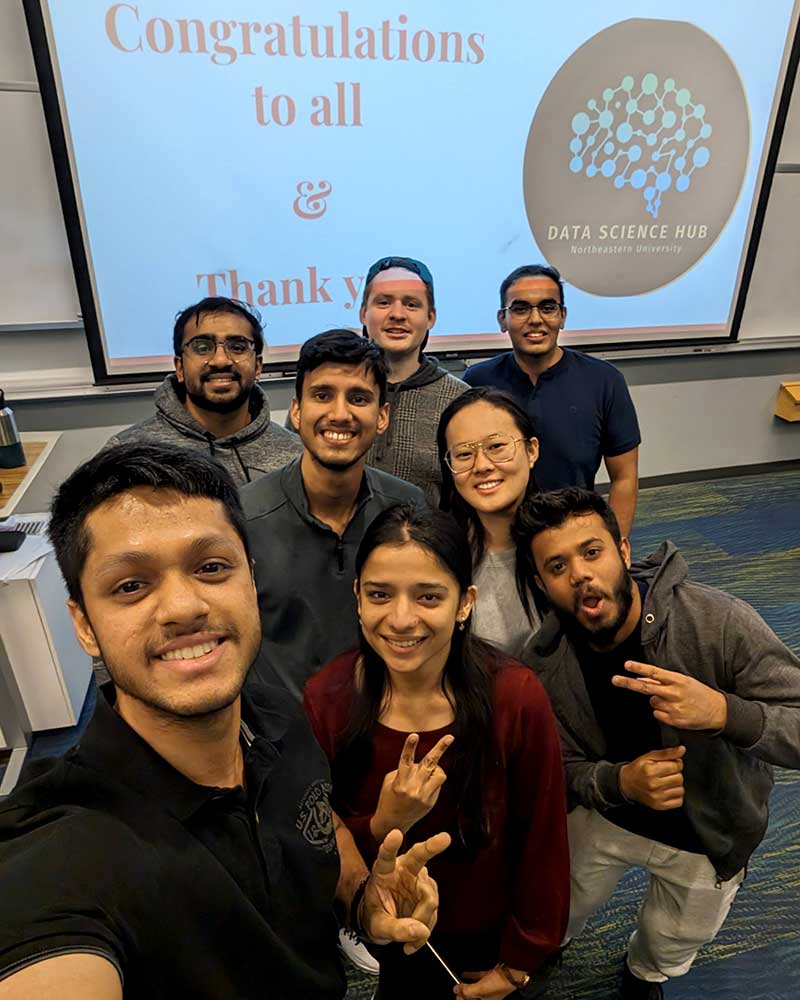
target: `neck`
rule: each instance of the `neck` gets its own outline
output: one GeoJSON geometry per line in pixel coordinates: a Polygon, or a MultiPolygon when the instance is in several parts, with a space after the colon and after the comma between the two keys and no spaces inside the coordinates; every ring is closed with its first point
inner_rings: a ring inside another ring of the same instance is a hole
{"type": "Polygon", "coordinates": [[[159,711],[117,689],[116,709],[125,722],[174,768],[196,784],[215,787],[228,788],[244,784],[244,765],[240,739],[240,700],[238,696],[232,704],[208,716],[184,718],[159,711]]]}
{"type": "Polygon", "coordinates": [[[199,407],[187,396],[185,406],[190,415],[208,431],[215,438],[227,437],[240,431],[250,423],[249,401],[246,397],[241,407],[229,413],[221,413],[199,407]]]}
{"type": "Polygon", "coordinates": [[[346,469],[336,470],[329,469],[320,465],[306,449],[301,457],[301,474],[310,512],[321,521],[328,524],[340,533],[349,521],[359,493],[364,472],[365,458],[361,458],[353,465],[346,469]]]}
{"type": "Polygon", "coordinates": [[[513,546],[511,534],[511,525],[518,503],[511,510],[507,510],[489,513],[477,512],[485,534],[485,551],[490,552],[506,550],[513,546]]]}
{"type": "Polygon", "coordinates": [[[590,647],[600,652],[608,652],[618,647],[633,633],[641,618],[642,608],[641,596],[639,588],[633,580],[629,578],[629,584],[631,588],[632,600],[631,606],[625,620],[615,634],[613,640],[605,645],[589,642],[590,647]]]}
{"type": "Polygon", "coordinates": [[[520,369],[528,375],[532,382],[536,382],[541,373],[557,364],[563,356],[563,349],[557,345],[553,352],[546,355],[537,356],[523,355],[514,351],[514,357],[520,369]]]}
{"type": "Polygon", "coordinates": [[[387,671],[391,697],[381,716],[381,721],[397,729],[408,731],[423,731],[440,728],[452,722],[454,715],[453,708],[442,687],[442,677],[450,647],[432,663],[425,664],[422,669],[411,673],[387,671]]]}
{"type": "Polygon", "coordinates": [[[411,354],[399,356],[386,353],[386,357],[388,381],[392,383],[399,383],[404,381],[416,373],[420,366],[419,353],[417,349],[411,354]]]}

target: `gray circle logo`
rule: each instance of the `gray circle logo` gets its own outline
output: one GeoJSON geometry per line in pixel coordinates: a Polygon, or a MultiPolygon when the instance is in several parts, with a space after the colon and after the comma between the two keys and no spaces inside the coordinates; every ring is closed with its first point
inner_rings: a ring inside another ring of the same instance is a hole
{"type": "Polygon", "coordinates": [[[551,81],[536,111],[527,140],[523,173],[524,200],[532,233],[547,262],[557,266],[568,283],[599,296],[619,296],[646,293],[672,281],[693,266],[715,243],[728,221],[741,191],[749,155],[750,127],[747,100],[737,70],[724,49],[709,34],[685,22],[633,18],[601,31],[573,53],[551,81]]]}

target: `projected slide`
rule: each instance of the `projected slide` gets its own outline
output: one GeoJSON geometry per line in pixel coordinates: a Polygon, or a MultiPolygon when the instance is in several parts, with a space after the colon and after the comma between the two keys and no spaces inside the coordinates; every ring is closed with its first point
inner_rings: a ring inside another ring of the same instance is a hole
{"type": "Polygon", "coordinates": [[[519,264],[545,261],[559,267],[567,283],[567,344],[601,344],[728,336],[797,10],[791,0],[761,0],[757,21],[733,13],[730,2],[701,0],[531,3],[408,2],[398,5],[240,0],[43,0],[42,7],[79,208],[94,306],[84,310],[112,375],[171,367],[170,328],[176,310],[208,294],[231,295],[257,304],[267,324],[268,364],[290,363],[303,339],[331,326],[357,327],[366,269],[380,255],[407,255],[426,261],[434,275],[438,314],[431,349],[468,350],[505,346],[496,326],[499,281],[519,264]]]}

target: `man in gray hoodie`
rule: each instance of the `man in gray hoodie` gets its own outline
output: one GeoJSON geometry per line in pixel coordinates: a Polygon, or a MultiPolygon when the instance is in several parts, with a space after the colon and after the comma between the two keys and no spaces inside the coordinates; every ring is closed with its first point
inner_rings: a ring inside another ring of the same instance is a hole
{"type": "Polygon", "coordinates": [[[375,441],[367,456],[367,464],[413,483],[423,489],[430,504],[438,506],[441,482],[436,433],[440,415],[450,402],[465,392],[468,386],[422,353],[436,318],[432,274],[422,262],[407,257],[385,257],[374,263],[367,272],[360,314],[365,334],[384,350],[388,374],[389,425],[386,432],[375,441]]]}
{"type": "Polygon", "coordinates": [[[302,444],[295,436],[271,420],[268,398],[256,381],[262,369],[263,335],[259,313],[246,303],[224,297],[209,297],[183,310],[176,318],[173,334],[175,374],[168,376],[155,393],[156,414],[113,437],[107,446],[126,441],[147,439],[158,443],[198,449],[221,463],[240,486],[284,465],[302,451],[302,444]]]}
{"type": "Polygon", "coordinates": [[[581,932],[588,918],[609,899],[625,871],[634,865],[648,869],[651,879],[627,952],[621,996],[627,1000],[661,1000],[661,982],[687,973],[700,947],[716,937],[743,879],[750,856],[763,838],[767,824],[772,764],[800,769],[800,662],[749,605],[726,593],[688,580],[688,566],[670,541],[642,563],[631,566],[628,541],[620,536],[615,516],[602,497],[577,487],[531,497],[520,507],[515,525],[519,557],[553,609],[523,654],[547,689],[560,727],[568,788],[572,883],[569,938],[581,932]]]}

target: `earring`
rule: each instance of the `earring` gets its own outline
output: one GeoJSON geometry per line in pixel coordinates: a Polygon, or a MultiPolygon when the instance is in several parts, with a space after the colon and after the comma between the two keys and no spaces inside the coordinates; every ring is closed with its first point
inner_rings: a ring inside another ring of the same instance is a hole
{"type": "Polygon", "coordinates": [[[459,631],[463,631],[465,628],[465,623],[466,619],[460,619],[459,622],[459,631]]]}

